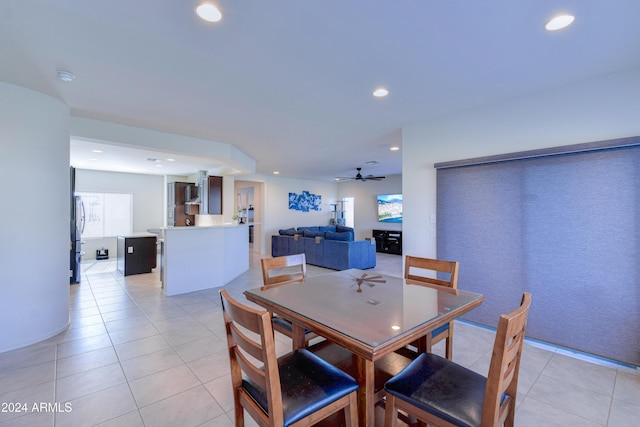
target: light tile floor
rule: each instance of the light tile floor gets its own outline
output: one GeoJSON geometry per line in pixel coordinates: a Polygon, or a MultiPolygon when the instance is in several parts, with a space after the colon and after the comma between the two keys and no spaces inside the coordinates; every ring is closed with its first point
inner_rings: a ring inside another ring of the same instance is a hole
{"type": "MultiPolygon", "coordinates": [[[[195,426],[232,426],[233,408],[223,323],[217,288],[169,298],[162,295],[158,273],[124,277],[115,272],[115,261],[84,263],[82,284],[71,286],[70,310],[71,325],[68,330],[55,337],[28,347],[0,354],[0,426],[195,426]]],[[[592,426],[627,427],[640,425],[640,371],[622,366],[577,358],[569,352],[528,342],[523,353],[516,420],[517,427],[540,426],[592,426]]],[[[493,331],[456,321],[454,353],[456,361],[486,375],[493,341],[493,331]]],[[[227,285],[232,295],[243,300],[242,290],[262,284],[258,256],[252,256],[250,270],[227,285]]],[[[401,276],[401,257],[378,253],[378,272],[401,276]]],[[[278,350],[285,353],[291,347],[287,339],[278,334],[278,350]]],[[[319,274],[326,269],[309,266],[309,275],[319,274]]],[[[443,347],[439,344],[434,351],[442,353],[443,347]]],[[[247,426],[256,425],[247,417],[247,426]]]]}

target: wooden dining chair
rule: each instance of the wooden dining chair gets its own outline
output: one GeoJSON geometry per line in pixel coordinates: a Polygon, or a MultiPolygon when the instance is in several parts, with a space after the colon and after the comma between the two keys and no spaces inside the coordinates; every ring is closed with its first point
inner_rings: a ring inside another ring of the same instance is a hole
{"type": "MultiPolygon", "coordinates": [[[[459,262],[416,257],[410,256],[406,256],[405,261],[404,278],[418,282],[448,287],[456,289],[457,285],[459,266],[459,262]],[[427,271],[444,274],[445,278],[431,277],[417,274],[417,273],[427,271]]],[[[433,331],[430,336],[425,337],[426,341],[424,350],[418,341],[411,344],[427,352],[431,352],[432,345],[446,339],[445,348],[445,355],[447,359],[453,360],[453,334],[454,322],[452,321],[433,331]]]]}
{"type": "Polygon", "coordinates": [[[399,409],[415,417],[422,422],[436,426],[496,427],[500,426],[513,427],[516,403],[516,395],[520,362],[531,298],[531,293],[523,293],[520,307],[511,313],[500,316],[487,378],[481,375],[442,357],[429,353],[422,354],[397,375],[385,383],[385,427],[396,426],[399,409]]]}
{"type": "Polygon", "coordinates": [[[244,410],[261,426],[309,426],[343,410],[347,426],[357,427],[357,380],[305,349],[299,349],[277,359],[270,313],[265,310],[258,310],[242,304],[230,297],[226,289],[220,292],[228,346],[234,399],[235,427],[244,426],[244,410]]]}
{"type": "MultiPolygon", "coordinates": [[[[263,279],[263,290],[271,287],[304,282],[307,275],[305,253],[291,255],[269,258],[264,258],[261,260],[263,279]]],[[[291,322],[278,316],[272,315],[273,329],[291,338],[293,333],[293,327],[291,322]]],[[[305,346],[308,346],[309,341],[317,337],[317,334],[305,329],[305,346]]]]}

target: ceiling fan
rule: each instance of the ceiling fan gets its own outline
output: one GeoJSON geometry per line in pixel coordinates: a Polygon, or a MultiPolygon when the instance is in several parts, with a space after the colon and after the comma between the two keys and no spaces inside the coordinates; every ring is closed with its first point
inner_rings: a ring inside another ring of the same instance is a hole
{"type": "Polygon", "coordinates": [[[340,180],[345,179],[351,179],[364,182],[368,180],[377,181],[381,181],[379,180],[385,179],[385,176],[375,176],[371,175],[363,176],[361,173],[361,167],[359,167],[355,169],[357,169],[357,173],[355,177],[338,177],[336,178],[340,180]]]}

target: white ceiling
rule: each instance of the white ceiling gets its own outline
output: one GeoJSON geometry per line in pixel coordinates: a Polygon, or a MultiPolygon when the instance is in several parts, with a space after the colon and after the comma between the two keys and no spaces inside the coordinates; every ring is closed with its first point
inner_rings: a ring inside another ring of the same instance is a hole
{"type": "MultiPolygon", "coordinates": [[[[363,174],[400,174],[402,151],[389,152],[390,145],[401,145],[401,129],[405,124],[435,120],[439,117],[540,92],[619,71],[640,67],[640,0],[482,0],[403,0],[394,2],[375,0],[273,1],[215,0],[224,17],[218,24],[203,23],[193,13],[196,0],[82,1],[72,0],[3,0],[0,4],[0,80],[58,97],[69,104],[72,114],[234,144],[257,161],[257,172],[267,174],[279,169],[281,176],[318,179],[355,174],[355,167],[363,166],[363,174]],[[567,10],[577,17],[573,26],[551,34],[542,28],[547,18],[567,10]],[[70,84],[57,80],[56,69],[68,69],[78,76],[70,84]],[[391,95],[381,100],[370,95],[377,86],[387,86],[391,95]],[[366,161],[378,160],[380,164],[368,168],[366,161]]],[[[164,153],[130,152],[119,146],[116,163],[122,167],[134,157],[148,167],[147,157],[164,159],[164,153]]],[[[175,171],[191,168],[206,169],[215,159],[184,158],[174,161],[175,171]]],[[[92,147],[83,140],[72,144],[73,156],[92,147]]],[[[163,168],[149,167],[157,173],[170,173],[165,160],[163,168]]]]}

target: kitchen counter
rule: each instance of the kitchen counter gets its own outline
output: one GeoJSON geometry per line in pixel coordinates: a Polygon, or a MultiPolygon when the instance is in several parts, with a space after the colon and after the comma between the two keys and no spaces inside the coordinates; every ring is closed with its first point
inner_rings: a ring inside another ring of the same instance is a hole
{"type": "Polygon", "coordinates": [[[244,224],[236,225],[224,225],[181,227],[167,227],[162,230],[164,243],[163,252],[163,281],[165,294],[168,296],[223,286],[249,269],[248,225],[244,224]]]}

